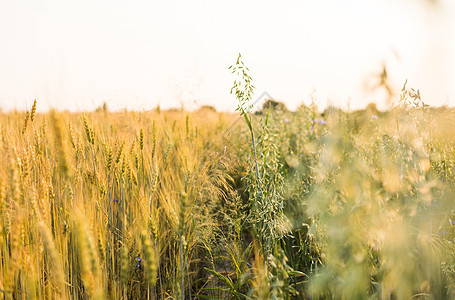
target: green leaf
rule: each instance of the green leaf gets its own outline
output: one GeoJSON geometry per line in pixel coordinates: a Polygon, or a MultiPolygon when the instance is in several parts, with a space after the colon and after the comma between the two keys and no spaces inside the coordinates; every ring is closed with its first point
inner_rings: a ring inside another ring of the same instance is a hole
{"type": "Polygon", "coordinates": [[[204,267],[204,270],[208,271],[210,273],[215,276],[223,282],[232,290],[234,289],[234,287],[231,281],[228,277],[224,276],[223,275],[219,273],[214,270],[212,270],[208,268],[204,267]]]}

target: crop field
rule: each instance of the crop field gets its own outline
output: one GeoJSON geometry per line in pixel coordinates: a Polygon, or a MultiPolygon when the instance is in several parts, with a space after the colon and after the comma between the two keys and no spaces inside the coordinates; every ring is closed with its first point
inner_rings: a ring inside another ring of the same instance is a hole
{"type": "Polygon", "coordinates": [[[204,108],[197,111],[110,112],[102,109],[92,113],[36,112],[36,101],[30,111],[0,114],[0,146],[2,150],[0,174],[0,291],[4,299],[418,299],[453,299],[455,295],[455,176],[455,112],[448,108],[419,107],[406,101],[408,94],[404,91],[401,99],[407,104],[381,113],[372,104],[365,110],[350,112],[329,108],[322,113],[314,106],[303,105],[293,112],[271,102],[256,114],[242,113],[245,118],[204,108]]]}
{"type": "Polygon", "coordinates": [[[360,0],[286,1],[114,1],[0,0],[0,300],[413,300],[455,300],[455,0],[371,1],[360,0]]]}

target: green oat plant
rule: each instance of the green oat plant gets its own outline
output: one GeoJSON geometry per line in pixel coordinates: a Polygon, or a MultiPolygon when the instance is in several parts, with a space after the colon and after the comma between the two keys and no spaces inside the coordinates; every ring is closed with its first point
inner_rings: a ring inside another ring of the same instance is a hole
{"type": "Polygon", "coordinates": [[[278,155],[285,164],[285,213],[291,221],[293,229],[283,245],[291,266],[309,276],[309,280],[301,281],[305,289],[299,291],[300,298],[335,299],[402,299],[415,298],[450,299],[453,294],[453,265],[454,261],[453,232],[453,185],[447,175],[453,162],[453,143],[443,142],[440,130],[448,125],[437,120],[434,116],[443,114],[426,107],[414,107],[400,108],[376,115],[368,111],[348,113],[332,109],[324,112],[324,119],[313,119],[306,131],[302,123],[296,121],[297,115],[303,120],[310,115],[309,108],[303,107],[295,113],[282,116],[278,121],[269,123],[271,127],[277,127],[281,134],[278,155]]]}
{"type": "MultiPolygon", "coordinates": [[[[400,106],[388,112],[369,110],[348,113],[332,108],[325,111],[323,115],[316,113],[314,108],[303,106],[293,113],[267,113],[266,122],[261,126],[253,147],[253,161],[256,170],[246,176],[251,205],[248,221],[253,227],[262,250],[267,249],[267,241],[275,240],[269,236],[280,237],[278,251],[284,250],[280,264],[274,263],[277,269],[272,271],[272,260],[280,257],[276,249],[267,264],[254,264],[250,296],[271,298],[364,299],[416,298],[448,299],[453,296],[454,235],[452,227],[454,216],[452,175],[453,145],[441,134],[449,125],[437,120],[435,116],[442,117],[444,111],[430,109],[420,98],[420,92],[404,88],[400,96],[400,106]],[[263,202],[267,184],[272,188],[285,214],[283,226],[260,232],[278,218],[267,219],[267,202],[263,202]],[[272,275],[284,270],[286,280],[278,280],[272,275]]],[[[247,117],[248,132],[251,137],[253,115],[247,117]]],[[[243,97],[238,110],[249,106],[243,97]]],[[[251,79],[242,70],[238,75],[251,79]]],[[[445,114],[454,113],[446,109],[445,114]]],[[[256,253],[255,257],[261,257],[261,253],[256,253]]],[[[240,91],[236,95],[246,95],[240,91]]]]}
{"type": "Polygon", "coordinates": [[[255,174],[254,178],[250,176],[246,177],[251,206],[250,214],[248,218],[260,240],[265,256],[269,255],[274,247],[276,240],[280,238],[278,227],[283,223],[282,204],[281,192],[279,188],[282,184],[282,179],[278,170],[282,165],[276,160],[277,156],[275,150],[276,145],[271,142],[270,133],[268,129],[268,114],[263,126],[260,128],[257,142],[255,139],[253,125],[253,119],[251,114],[254,89],[251,76],[248,74],[249,70],[244,64],[239,53],[235,65],[228,67],[237,77],[231,90],[231,94],[234,94],[238,102],[237,110],[244,118],[251,136],[253,157],[252,161],[255,169],[255,174]]]}
{"type": "MultiPolygon", "coordinates": [[[[229,67],[231,71],[236,77],[231,92],[236,97],[238,104],[237,110],[245,120],[251,141],[252,158],[248,160],[252,167],[248,168],[243,179],[247,186],[248,198],[248,208],[249,212],[246,220],[253,233],[254,252],[246,257],[242,254],[240,263],[232,256],[233,265],[242,265],[242,268],[236,268],[236,277],[237,281],[233,282],[228,278],[213,270],[207,270],[226,284],[225,290],[237,298],[282,298],[289,299],[295,292],[290,279],[294,275],[303,273],[293,270],[286,262],[286,257],[277,242],[287,233],[287,220],[283,212],[284,205],[283,200],[283,165],[278,156],[278,145],[276,141],[277,132],[270,130],[268,125],[270,109],[267,115],[265,121],[259,120],[260,127],[256,139],[254,131],[252,109],[252,99],[254,88],[249,71],[242,60],[240,53],[235,64],[229,67]],[[245,284],[245,278],[248,279],[249,289],[248,293],[241,293],[237,290],[245,284]],[[251,254],[255,259],[255,263],[251,264],[244,262],[251,254]],[[249,270],[245,269],[247,265],[249,270]]],[[[251,243],[246,249],[252,247],[251,243]]]]}

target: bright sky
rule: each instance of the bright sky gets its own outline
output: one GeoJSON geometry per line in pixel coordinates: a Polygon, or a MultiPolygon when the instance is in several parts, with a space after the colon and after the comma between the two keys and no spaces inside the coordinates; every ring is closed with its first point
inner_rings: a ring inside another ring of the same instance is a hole
{"type": "Polygon", "coordinates": [[[310,93],[318,105],[323,108],[327,103],[345,107],[360,108],[375,100],[379,107],[385,107],[385,94],[371,91],[369,87],[381,72],[383,63],[387,66],[392,86],[399,91],[407,78],[409,87],[420,88],[423,100],[431,105],[455,105],[455,0],[389,0],[225,1],[137,1],[106,1],[17,0],[0,3],[0,107],[4,110],[29,108],[36,97],[41,111],[50,108],[78,110],[93,109],[106,102],[110,108],[148,110],[159,104],[163,107],[179,107],[182,103],[188,110],[202,104],[213,105],[219,110],[235,110],[236,101],[229,93],[234,79],[228,70],[240,51],[251,72],[258,97],[264,90],[293,109],[302,103],[310,103],[310,93]]]}

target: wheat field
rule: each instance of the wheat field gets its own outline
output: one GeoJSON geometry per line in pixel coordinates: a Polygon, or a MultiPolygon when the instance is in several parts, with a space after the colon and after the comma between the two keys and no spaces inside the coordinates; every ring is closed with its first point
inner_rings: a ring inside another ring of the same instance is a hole
{"type": "Polygon", "coordinates": [[[455,295],[455,184],[454,111],[448,108],[398,107],[382,113],[370,105],[366,110],[346,112],[333,108],[321,112],[314,106],[303,105],[293,112],[270,105],[244,122],[237,114],[216,112],[208,107],[197,111],[108,112],[107,108],[85,113],[56,112],[36,113],[37,101],[29,111],[0,113],[0,146],[2,150],[0,174],[0,294],[5,299],[453,299],[455,295]]]}

